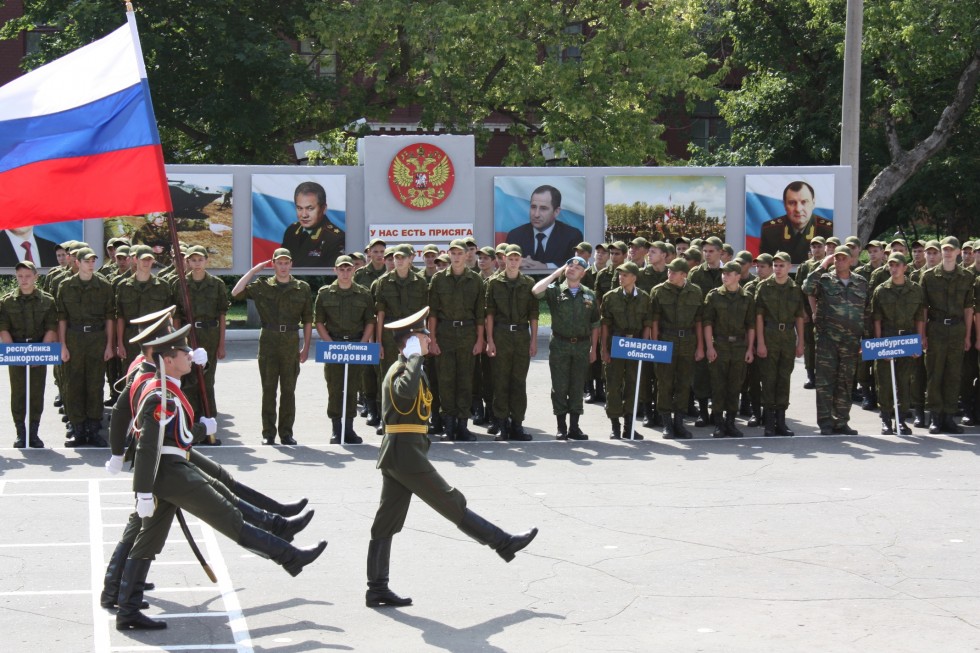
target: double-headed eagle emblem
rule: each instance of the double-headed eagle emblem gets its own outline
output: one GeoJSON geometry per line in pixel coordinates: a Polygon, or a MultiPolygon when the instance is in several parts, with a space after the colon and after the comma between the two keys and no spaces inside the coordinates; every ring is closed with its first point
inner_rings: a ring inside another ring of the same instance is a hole
{"type": "Polygon", "coordinates": [[[392,161],[389,171],[389,185],[394,196],[403,204],[411,208],[422,210],[432,208],[443,202],[450,194],[454,180],[454,172],[452,163],[448,155],[438,147],[429,144],[419,143],[407,147],[397,154],[392,161]]]}

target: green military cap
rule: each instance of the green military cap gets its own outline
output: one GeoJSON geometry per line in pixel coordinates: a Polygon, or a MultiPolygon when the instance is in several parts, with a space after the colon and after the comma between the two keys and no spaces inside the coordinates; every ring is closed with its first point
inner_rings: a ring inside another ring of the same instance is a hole
{"type": "Polygon", "coordinates": [[[653,249],[658,249],[662,251],[666,251],[667,244],[663,241],[659,240],[651,243],[650,248],[653,249]]]}
{"type": "Polygon", "coordinates": [[[960,243],[958,239],[952,236],[948,236],[939,241],[942,248],[950,247],[956,249],[960,249],[960,243]]]}
{"type": "Polygon", "coordinates": [[[108,240],[105,245],[106,248],[113,247],[115,247],[117,243],[117,238],[113,237],[108,240]]]}
{"type": "Polygon", "coordinates": [[[508,248],[509,244],[505,242],[500,242],[502,243],[497,244],[495,248],[494,249],[495,253],[505,253],[507,248],[508,248]]]}
{"type": "Polygon", "coordinates": [[[366,249],[370,249],[376,245],[386,246],[386,242],[379,238],[373,238],[368,244],[366,249]]]}
{"type": "Polygon", "coordinates": [[[151,259],[155,258],[151,248],[145,245],[137,245],[130,248],[130,256],[137,259],[151,258],[151,259]]]}
{"type": "Polygon", "coordinates": [[[814,236],[810,241],[810,243],[811,247],[813,243],[818,243],[822,245],[826,243],[825,239],[821,236],[814,236]]]}
{"type": "Polygon", "coordinates": [[[881,241],[877,240],[870,240],[865,247],[866,250],[872,247],[877,247],[881,248],[885,247],[885,243],[881,241]]]}
{"type": "Polygon", "coordinates": [[[491,258],[495,257],[496,253],[495,249],[489,246],[483,246],[485,247],[479,248],[478,253],[481,253],[491,258]]]}
{"type": "Polygon", "coordinates": [[[467,250],[467,244],[465,239],[455,239],[450,242],[448,249],[454,249],[454,248],[458,249],[467,250]]]}
{"type": "Polygon", "coordinates": [[[365,261],[366,257],[363,252],[355,251],[350,254],[351,258],[356,260],[365,261]]]}
{"type": "Polygon", "coordinates": [[[681,258],[677,258],[666,265],[667,269],[676,272],[689,273],[689,267],[687,263],[681,258]]]}
{"type": "MultiPolygon", "coordinates": [[[[775,255],[772,256],[772,260],[779,260],[784,261],[788,263],[792,263],[792,259],[790,255],[786,252],[782,251],[778,251],[775,255]]],[[[848,255],[850,254],[848,251],[848,255]]]]}
{"type": "Polygon", "coordinates": [[[724,243],[721,249],[725,252],[730,256],[735,256],[735,251],[732,245],[728,244],[729,243],[724,243]]]}
{"type": "Polygon", "coordinates": [[[925,244],[925,242],[921,240],[916,240],[912,242],[911,241],[910,246],[912,248],[924,248],[925,244]]]}
{"type": "Polygon", "coordinates": [[[91,248],[85,247],[79,249],[75,251],[75,256],[80,260],[85,260],[93,258],[97,258],[97,255],[91,248]]]}
{"type": "Polygon", "coordinates": [[[676,248],[674,244],[667,242],[669,243],[665,243],[665,251],[671,254],[676,254],[676,248]]]}
{"type": "Polygon", "coordinates": [[[683,236],[679,236],[675,238],[673,242],[675,245],[683,243],[685,244],[689,244],[691,243],[690,239],[687,238],[683,236]]]}
{"type": "Polygon", "coordinates": [[[753,257],[751,253],[747,250],[743,250],[738,252],[735,256],[735,260],[741,263],[750,263],[753,261],[753,257]]]}
{"type": "Polygon", "coordinates": [[[701,251],[699,248],[691,246],[683,253],[684,258],[696,261],[699,263],[703,260],[703,256],[701,251]]]}
{"type": "Polygon", "coordinates": [[[129,238],[124,236],[120,236],[115,238],[117,246],[120,245],[131,245],[131,242],[129,238]]]}
{"type": "Polygon", "coordinates": [[[393,335],[396,340],[414,333],[430,334],[430,332],[426,327],[426,319],[430,307],[426,306],[408,317],[385,324],[383,328],[393,330],[393,335]]]}
{"type": "Polygon", "coordinates": [[[623,253],[625,253],[628,251],[628,247],[625,242],[621,241],[616,241],[612,243],[611,247],[617,249],[623,253]]]}
{"type": "Polygon", "coordinates": [[[722,272],[733,272],[741,274],[742,270],[741,265],[736,261],[730,261],[721,266],[722,272]]]}
{"type": "Polygon", "coordinates": [[[273,260],[277,260],[284,257],[292,260],[292,256],[290,251],[286,248],[277,248],[274,252],[273,256],[273,260]]]}
{"type": "Polygon", "coordinates": [[[130,247],[127,245],[118,245],[115,250],[115,257],[130,257],[130,247]]]}
{"type": "Polygon", "coordinates": [[[930,240],[926,242],[925,247],[926,250],[933,249],[939,251],[941,248],[939,241],[935,240],[930,240]]]}
{"type": "Polygon", "coordinates": [[[724,245],[723,241],[719,238],[715,236],[711,236],[703,241],[703,245],[710,245],[715,247],[719,249],[722,249],[724,245]]]}
{"type": "Polygon", "coordinates": [[[24,269],[28,269],[34,272],[38,271],[37,270],[36,265],[30,261],[24,260],[16,263],[15,270],[24,269]]]}
{"type": "Polygon", "coordinates": [[[829,237],[825,240],[826,245],[841,246],[841,240],[835,236],[831,236],[833,237],[829,237]]]}
{"type": "Polygon", "coordinates": [[[649,248],[650,244],[648,240],[642,236],[638,236],[631,241],[630,245],[638,247],[649,248]]]}
{"type": "Polygon", "coordinates": [[[610,247],[609,243],[604,242],[600,243],[599,243],[595,246],[595,250],[599,250],[608,251],[609,247],[610,247]]]}
{"type": "Polygon", "coordinates": [[[695,238],[689,241],[690,246],[696,248],[700,249],[704,243],[704,239],[700,238],[695,238]]]}
{"type": "Polygon", "coordinates": [[[888,246],[892,245],[896,243],[897,243],[903,246],[906,246],[906,240],[903,238],[896,236],[887,243],[888,246]]]}
{"type": "Polygon", "coordinates": [[[504,253],[508,256],[513,255],[523,256],[523,252],[521,247],[516,244],[510,244],[505,247],[504,253]]]}
{"type": "Polygon", "coordinates": [[[393,257],[395,252],[396,248],[395,246],[387,246],[384,252],[384,258],[388,258],[393,257]]]}
{"type": "Polygon", "coordinates": [[[192,351],[186,337],[192,325],[188,324],[179,329],[162,335],[153,340],[146,342],[146,346],[153,346],[157,351],[172,350],[182,350],[188,352],[192,351]]]}
{"type": "Polygon", "coordinates": [[[905,255],[900,253],[892,253],[888,258],[888,262],[894,261],[904,265],[908,265],[908,261],[905,255]]]}
{"type": "Polygon", "coordinates": [[[975,248],[974,241],[966,241],[962,244],[961,249],[965,250],[968,249],[972,250],[975,248]]]}
{"type": "Polygon", "coordinates": [[[70,239],[59,244],[60,248],[67,250],[71,249],[76,243],[77,241],[70,239]]]}
{"type": "MultiPolygon", "coordinates": [[[[773,255],[766,253],[761,253],[754,258],[754,262],[763,264],[768,265],[772,265],[774,259],[773,255]]],[[[788,254],[782,253],[786,256],[786,259],[789,263],[789,258],[788,254]]]]}
{"type": "Polygon", "coordinates": [[[424,246],[422,250],[423,255],[428,252],[433,252],[438,255],[440,250],[438,246],[434,244],[430,243],[424,246]]]}
{"type": "Polygon", "coordinates": [[[353,267],[353,261],[351,257],[347,255],[340,255],[336,260],[333,267],[343,267],[348,266],[353,267]]]}
{"type": "Polygon", "coordinates": [[[443,263],[448,264],[450,263],[450,259],[448,255],[444,253],[437,256],[436,260],[443,263]]]}
{"type": "Polygon", "coordinates": [[[195,245],[188,248],[184,256],[192,256],[197,255],[201,256],[205,258],[209,258],[207,250],[204,246],[195,245]]]}
{"type": "Polygon", "coordinates": [[[589,243],[584,241],[576,245],[575,249],[577,250],[586,252],[590,254],[593,252],[593,246],[589,243]]]}
{"type": "Polygon", "coordinates": [[[860,248],[861,247],[861,243],[860,239],[856,236],[851,235],[845,238],[844,244],[849,245],[855,245],[860,248]]]}
{"type": "Polygon", "coordinates": [[[639,269],[637,265],[631,261],[627,261],[616,268],[616,273],[627,273],[635,275],[639,275],[639,269]]]}
{"type": "Polygon", "coordinates": [[[475,247],[479,245],[473,236],[468,236],[463,239],[463,240],[466,246],[467,247],[471,247],[469,246],[475,247]]]}
{"type": "Polygon", "coordinates": [[[404,243],[394,248],[394,254],[412,258],[414,259],[416,251],[413,245],[404,243]]]}
{"type": "Polygon", "coordinates": [[[845,255],[850,256],[852,252],[851,252],[850,248],[845,245],[841,245],[836,247],[834,251],[834,255],[835,257],[839,255],[845,255]]]}

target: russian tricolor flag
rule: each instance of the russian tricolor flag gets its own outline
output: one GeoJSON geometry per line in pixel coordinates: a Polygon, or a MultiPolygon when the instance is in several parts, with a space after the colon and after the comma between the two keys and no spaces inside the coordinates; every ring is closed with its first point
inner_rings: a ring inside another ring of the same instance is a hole
{"type": "Polygon", "coordinates": [[[158,211],[173,211],[134,15],[128,13],[128,24],[100,39],[0,87],[0,229],[77,219],[135,215],[158,211]]]}

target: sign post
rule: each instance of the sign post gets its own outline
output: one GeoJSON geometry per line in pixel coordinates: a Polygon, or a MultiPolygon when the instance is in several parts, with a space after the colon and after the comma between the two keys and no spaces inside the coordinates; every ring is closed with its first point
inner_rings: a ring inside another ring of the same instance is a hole
{"type": "Polygon", "coordinates": [[[346,399],[348,391],[348,366],[352,364],[359,365],[377,365],[380,360],[380,343],[338,341],[321,341],[316,344],[316,362],[330,364],[344,364],[344,374],[342,404],[341,432],[340,445],[346,444],[346,399]]]}
{"type": "Polygon", "coordinates": [[[671,342],[629,338],[622,336],[612,336],[611,345],[610,357],[620,359],[638,361],[632,413],[630,424],[629,440],[634,440],[635,424],[639,390],[643,362],[666,363],[671,362],[673,345],[671,342]]]}
{"type": "MultiPolygon", "coordinates": [[[[29,428],[30,420],[31,388],[30,367],[34,366],[61,365],[61,343],[0,343],[0,365],[25,366],[25,388],[26,392],[25,405],[25,428],[29,428]]],[[[25,440],[25,449],[28,443],[25,440]]]]}
{"type": "Polygon", "coordinates": [[[916,333],[862,340],[862,359],[866,361],[886,359],[890,361],[890,368],[895,416],[895,429],[901,423],[895,369],[895,358],[918,356],[922,355],[922,348],[920,336],[916,333]]]}

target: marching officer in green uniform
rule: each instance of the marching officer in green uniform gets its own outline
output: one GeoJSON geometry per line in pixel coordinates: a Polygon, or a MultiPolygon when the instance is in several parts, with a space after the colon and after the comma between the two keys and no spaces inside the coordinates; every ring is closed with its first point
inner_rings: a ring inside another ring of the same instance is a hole
{"type": "Polygon", "coordinates": [[[642,441],[643,436],[633,431],[634,390],[636,383],[638,362],[619,358],[611,358],[611,340],[616,337],[637,338],[648,338],[651,324],[649,294],[635,285],[640,270],[634,262],[630,261],[618,266],[619,287],[611,290],[603,297],[601,305],[601,329],[600,342],[602,359],[605,367],[606,389],[607,395],[606,414],[611,424],[611,439],[633,436],[642,441]],[[625,419],[621,430],[620,418],[625,419]]]}
{"type": "Polygon", "coordinates": [[[762,403],[764,410],[764,436],[790,436],[795,435],[785,423],[785,413],[789,404],[791,375],[797,358],[804,355],[804,298],[796,284],[789,276],[792,257],[786,252],[778,252],[772,259],[773,274],[758,283],[755,289],[756,307],[756,360],[762,385],[762,403]]]}
{"type": "Polygon", "coordinates": [[[493,391],[491,427],[488,432],[496,428],[499,434],[495,439],[501,441],[509,440],[527,441],[532,437],[523,430],[523,423],[527,407],[526,379],[531,359],[536,356],[539,306],[531,291],[535,283],[529,276],[519,273],[523,255],[522,248],[517,245],[507,245],[505,268],[486,283],[486,314],[487,354],[492,360],[491,368],[493,391]]]}
{"type": "MultiPolygon", "coordinates": [[[[393,536],[402,530],[413,494],[417,496],[471,538],[494,549],[508,563],[535,538],[537,529],[516,535],[510,535],[468,509],[465,496],[446,482],[426,457],[430,442],[426,434],[432,398],[423,369],[423,360],[430,342],[426,321],[427,307],[413,315],[385,324],[391,330],[400,355],[381,383],[382,406],[385,435],[380,448],[377,466],[382,475],[381,500],[371,528],[371,539],[368,550],[366,606],[371,607],[400,606],[411,605],[412,599],[399,596],[388,588],[390,552],[393,536]]],[[[464,261],[465,245],[458,255],[453,260],[464,261]]]]}
{"type": "MultiPolygon", "coordinates": [[[[374,335],[374,301],[369,290],[353,282],[354,269],[351,257],[343,255],[336,258],[335,269],[336,281],[319,289],[314,305],[315,325],[321,340],[325,342],[371,342],[374,335]]],[[[344,417],[344,438],[346,443],[359,444],[363,441],[353,430],[353,423],[356,406],[356,390],[359,386],[363,365],[347,365],[347,387],[344,386],[344,364],[327,362],[324,366],[324,377],[326,381],[328,394],[327,415],[332,425],[331,444],[340,444],[342,422],[344,417]],[[346,412],[342,405],[346,389],[346,412]]]]}
{"type": "Polygon", "coordinates": [[[485,306],[484,287],[479,275],[466,265],[467,244],[458,239],[451,242],[449,248],[451,263],[449,268],[434,275],[429,287],[429,328],[437,337],[431,337],[430,350],[435,355],[438,368],[440,395],[447,440],[472,441],[477,438],[466,428],[471,409],[473,370],[476,358],[484,349],[484,328],[485,306]]]}
{"type": "MultiPolygon", "coordinates": [[[[800,290],[803,300],[805,316],[804,321],[804,361],[807,378],[803,387],[809,389],[815,389],[815,336],[812,306],[807,296],[800,290]]],[[[809,274],[819,265],[826,255],[826,245],[823,237],[817,236],[810,241],[810,257],[798,266],[795,278],[796,287],[801,289],[803,283],[809,274]]]]}
{"type": "Polygon", "coordinates": [[[754,359],[755,319],[755,299],[740,286],[742,267],[738,261],[732,260],[722,265],[722,277],[723,285],[708,292],[702,318],[703,335],[712,383],[712,420],[715,426],[713,437],[742,437],[743,433],[736,426],[735,419],[738,412],[740,392],[744,381],[747,366],[754,359]]]}
{"type": "Polygon", "coordinates": [[[275,250],[272,259],[256,265],[239,280],[232,292],[233,299],[253,299],[262,323],[259,342],[258,363],[262,386],[262,434],[265,444],[274,445],[277,432],[276,417],[276,393],[280,391],[278,418],[278,436],[283,445],[297,445],[293,435],[293,426],[295,419],[295,390],[301,364],[306,362],[309,354],[312,331],[312,295],[309,285],[291,275],[292,259],[289,250],[280,248],[275,250]],[[252,280],[255,274],[271,263],[275,268],[275,274],[269,278],[252,280]],[[299,323],[303,329],[303,346],[299,349],[297,331],[299,323]]]}
{"type": "MultiPolygon", "coordinates": [[[[704,240],[702,245],[703,263],[691,268],[688,281],[694,285],[698,286],[704,296],[713,289],[721,287],[722,283],[721,266],[721,254],[723,246],[722,240],[714,235],[704,240]]],[[[694,395],[698,402],[698,415],[694,426],[699,427],[707,426],[710,422],[709,411],[709,403],[712,387],[707,358],[696,361],[694,368],[693,385],[694,395]]]]}
{"type": "Polygon", "coordinates": [[[62,361],[67,364],[64,372],[67,392],[63,391],[64,404],[73,435],[64,445],[72,447],[88,443],[102,448],[107,444],[99,433],[103,411],[103,392],[106,361],[114,355],[114,298],[111,285],[100,275],[95,274],[97,255],[89,247],[75,251],[79,266],[78,273],[59,284],[56,302],[59,320],[59,339],[62,344],[62,361]]]}
{"type": "MultiPolygon", "coordinates": [[[[551,400],[557,423],[557,440],[584,440],[588,437],[581,431],[579,420],[584,410],[584,381],[589,365],[596,362],[600,329],[600,308],[598,298],[592,289],[580,284],[585,272],[584,261],[574,256],[563,266],[537,282],[531,290],[535,297],[546,299],[552,318],[552,335],[549,346],[549,365],[552,385],[551,400]],[[560,284],[555,281],[562,273],[566,280],[560,284]]],[[[625,245],[621,250],[615,245],[616,250],[625,254],[625,245]]]]}
{"type": "MultiPolygon", "coordinates": [[[[903,254],[897,253],[889,256],[887,266],[891,272],[891,277],[875,289],[871,302],[871,318],[873,322],[873,337],[878,338],[917,333],[924,341],[925,333],[925,296],[922,287],[906,279],[907,259],[903,254]]],[[[893,422],[894,408],[890,363],[887,359],[875,360],[875,371],[877,379],[878,397],[882,424],[881,432],[884,436],[894,434],[893,422]]],[[[909,407],[910,384],[914,361],[909,357],[900,357],[895,360],[895,376],[899,406],[898,432],[903,435],[911,435],[912,431],[905,422],[905,414],[909,407]]]]}
{"type": "Polygon", "coordinates": [[[656,364],[658,390],[657,405],[662,414],[665,438],[691,439],[692,435],[683,422],[683,417],[687,409],[690,390],[690,383],[695,363],[705,358],[702,325],[703,295],[699,287],[688,281],[688,264],[678,257],[668,264],[668,280],[654,288],[651,297],[652,339],[668,341],[673,344],[672,362],[656,364]]]}
{"type": "Polygon", "coordinates": [[[114,331],[116,338],[115,355],[124,361],[123,365],[127,368],[132,361],[139,353],[139,347],[128,342],[135,334],[137,329],[128,323],[133,319],[162,309],[173,304],[172,290],[168,284],[153,274],[152,269],[155,259],[152,251],[147,245],[138,245],[132,255],[136,262],[136,270],[132,276],[120,282],[115,289],[115,312],[116,322],[114,331]]]}
{"type": "Polygon", "coordinates": [[[974,314],[973,276],[957,264],[960,242],[950,235],[941,241],[942,259],[940,264],[921,274],[921,285],[925,294],[928,321],[923,348],[926,352],[927,388],[926,407],[931,413],[930,433],[962,433],[962,428],[954,422],[960,390],[963,358],[963,352],[970,350],[974,314]]]}
{"type": "MultiPolygon", "coordinates": [[[[35,263],[28,261],[19,261],[15,267],[15,275],[18,287],[0,299],[0,343],[50,343],[57,342],[58,321],[54,298],[36,286],[38,275],[35,263]]],[[[47,367],[43,365],[29,366],[12,366],[8,367],[11,392],[11,411],[16,431],[15,448],[28,447],[41,449],[44,445],[38,434],[40,419],[43,409],[47,367]],[[29,368],[30,398],[29,416],[26,399],[29,368]]]]}

